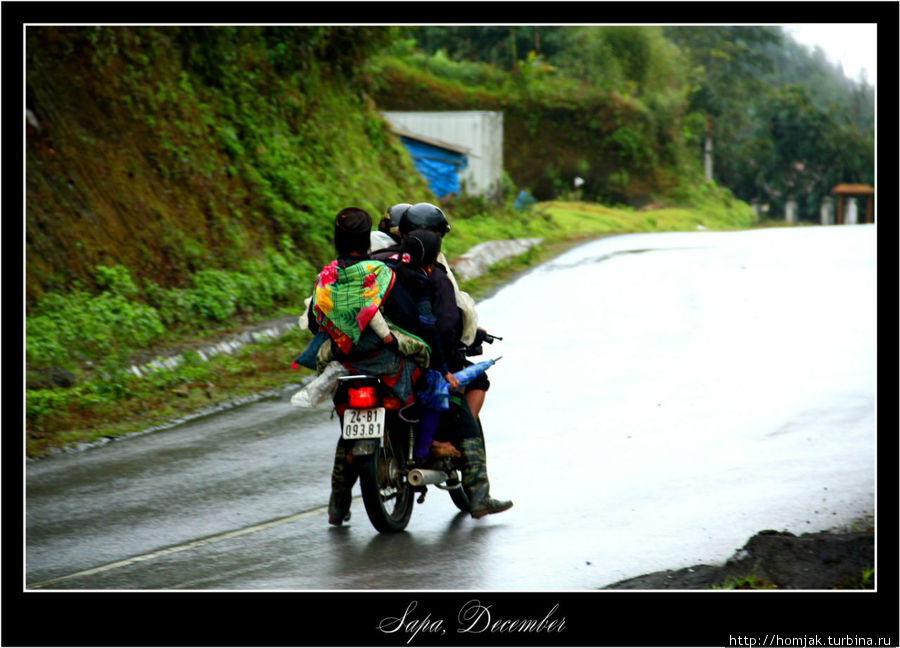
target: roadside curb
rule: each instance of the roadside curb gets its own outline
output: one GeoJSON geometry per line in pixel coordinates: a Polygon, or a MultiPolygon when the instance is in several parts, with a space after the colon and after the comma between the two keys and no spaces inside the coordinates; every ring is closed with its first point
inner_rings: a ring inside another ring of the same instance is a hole
{"type": "Polygon", "coordinates": [[[527,239],[513,239],[490,241],[478,244],[465,253],[454,260],[450,264],[458,281],[465,281],[479,276],[487,272],[490,267],[500,261],[520,255],[543,241],[539,238],[531,238],[527,239]]]}

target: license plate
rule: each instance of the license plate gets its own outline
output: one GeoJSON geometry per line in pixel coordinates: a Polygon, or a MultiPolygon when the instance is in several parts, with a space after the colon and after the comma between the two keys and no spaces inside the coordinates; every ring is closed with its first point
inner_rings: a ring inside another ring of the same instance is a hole
{"type": "Polygon", "coordinates": [[[365,409],[347,409],[344,414],[342,438],[349,439],[381,438],[384,432],[385,408],[380,407],[365,409]]]}

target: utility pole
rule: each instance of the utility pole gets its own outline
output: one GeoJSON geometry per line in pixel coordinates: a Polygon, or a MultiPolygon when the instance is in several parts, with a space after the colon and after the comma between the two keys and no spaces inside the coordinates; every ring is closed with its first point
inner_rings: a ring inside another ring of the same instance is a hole
{"type": "Polygon", "coordinates": [[[712,123],[711,118],[707,116],[707,129],[704,148],[704,162],[705,178],[706,182],[712,182],[713,178],[713,164],[712,153],[713,149],[712,140],[712,123]]]}

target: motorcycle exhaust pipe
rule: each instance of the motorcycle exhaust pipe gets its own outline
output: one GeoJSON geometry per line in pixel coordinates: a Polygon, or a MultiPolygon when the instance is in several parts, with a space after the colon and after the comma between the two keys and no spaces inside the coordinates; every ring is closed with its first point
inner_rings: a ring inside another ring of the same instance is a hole
{"type": "Polygon", "coordinates": [[[445,472],[437,470],[421,469],[412,469],[408,474],[407,479],[410,484],[415,487],[430,484],[438,484],[446,481],[449,477],[445,472]]]}

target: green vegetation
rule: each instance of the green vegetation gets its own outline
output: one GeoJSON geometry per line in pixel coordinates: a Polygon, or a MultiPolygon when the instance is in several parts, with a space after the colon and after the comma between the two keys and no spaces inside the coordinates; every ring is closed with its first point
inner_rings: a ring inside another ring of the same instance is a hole
{"type": "Polygon", "coordinates": [[[442,99],[415,82],[403,88],[403,77],[417,78],[423,71],[466,88],[472,97],[453,92],[454,107],[468,107],[493,101],[516,121],[508,130],[507,169],[541,201],[558,197],[564,179],[579,175],[588,180],[582,189],[585,199],[603,203],[643,204],[649,194],[669,193],[687,177],[699,158],[708,126],[714,143],[714,178],[741,200],[769,205],[772,214],[781,214],[787,199],[797,201],[801,220],[817,221],[820,201],[838,182],[874,183],[874,88],[863,80],[850,80],[817,49],[812,51],[792,41],[779,27],[729,26],[636,27],[632,26],[508,26],[500,27],[416,27],[411,33],[424,53],[390,64],[378,102],[392,108],[437,109],[442,99]],[[390,89],[401,84],[403,97],[390,89]],[[552,122],[567,124],[563,133],[552,122]]]}
{"type": "MultiPolygon", "coordinates": [[[[342,28],[34,28],[26,33],[26,103],[40,125],[29,135],[27,150],[27,244],[26,291],[29,313],[46,293],[67,293],[78,280],[88,289],[99,289],[94,271],[98,265],[127,267],[143,298],[169,299],[165,290],[189,288],[195,274],[210,269],[257,276],[270,248],[285,256],[308,281],[327,258],[331,245],[331,216],[346,204],[357,204],[377,215],[400,194],[434,199],[396,138],[392,138],[371,101],[356,90],[354,72],[367,52],[382,46],[390,30],[342,28]]],[[[220,321],[228,306],[203,312],[213,322],[220,321]]]]}
{"type": "Polygon", "coordinates": [[[726,578],[721,585],[710,587],[710,589],[717,590],[765,590],[780,589],[774,584],[768,582],[757,577],[754,572],[742,577],[737,577],[733,576],[726,578]]]}
{"type": "MultiPolygon", "coordinates": [[[[761,579],[754,572],[743,576],[729,576],[720,584],[708,588],[714,590],[766,590],[781,589],[778,585],[761,579]]],[[[874,589],[874,581],[875,569],[867,568],[857,576],[848,578],[834,585],[833,589],[837,590],[852,589],[874,589]]]]}
{"type": "Polygon", "coordinates": [[[89,366],[80,372],[78,385],[67,389],[27,389],[26,394],[26,456],[39,457],[59,448],[117,438],[173,422],[210,407],[235,402],[287,386],[307,375],[307,370],[293,371],[290,366],[292,357],[308,342],[308,335],[293,331],[278,339],[244,346],[232,355],[217,355],[203,362],[196,353],[186,352],[182,363],[172,369],[161,367],[140,377],[118,366],[96,369],[89,366]]]}
{"type": "Polygon", "coordinates": [[[30,117],[26,140],[26,451],[32,457],[75,441],[121,436],[210,405],[284,385],[304,374],[289,371],[290,360],[307,342],[300,332],[204,363],[189,354],[184,364],[140,377],[128,371],[131,363],[268,318],[298,314],[318,269],[332,257],[332,216],[343,206],[358,204],[376,217],[398,201],[436,200],[379,110],[502,110],[506,178],[499,201],[463,196],[441,201],[454,226],[444,250],[451,260],[482,240],[540,236],[545,245],[496,268],[490,276],[465,284],[478,295],[502,279],[580,239],[614,233],[751,227],[757,220],[746,201],[758,197],[776,206],[791,186],[804,188],[810,205],[838,172],[843,180],[868,181],[872,169],[868,86],[836,85],[822,62],[784,44],[770,28],[712,28],[698,32],[656,27],[511,27],[412,28],[319,26],[315,27],[28,27],[26,31],[26,102],[30,117]],[[704,182],[700,154],[708,114],[714,116],[718,182],[704,182]],[[784,46],[794,66],[760,76],[765,62],[776,59],[784,46]],[[514,197],[524,188],[541,202],[522,212],[513,208],[514,197]],[[812,73],[817,87],[798,85],[812,73]],[[577,189],[571,185],[576,174],[586,181],[577,189]]]}
{"type": "Polygon", "coordinates": [[[875,568],[866,568],[858,576],[847,579],[836,587],[836,589],[874,589],[874,584],[875,568]]]}
{"type": "Polygon", "coordinates": [[[874,589],[875,568],[867,568],[861,574],[858,581],[852,585],[854,589],[874,589]]]}

